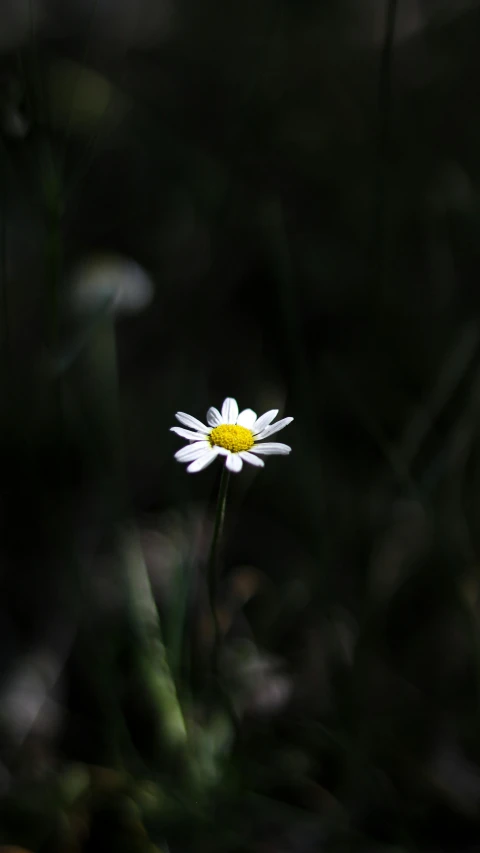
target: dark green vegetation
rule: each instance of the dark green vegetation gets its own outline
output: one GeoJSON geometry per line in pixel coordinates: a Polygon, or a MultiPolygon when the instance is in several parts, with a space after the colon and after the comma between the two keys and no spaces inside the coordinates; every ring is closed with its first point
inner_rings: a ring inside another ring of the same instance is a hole
{"type": "Polygon", "coordinates": [[[32,3],[0,10],[0,303],[1,317],[0,488],[0,841],[41,853],[82,853],[96,849],[144,853],[371,851],[474,851],[480,843],[480,758],[480,228],[479,9],[475,3],[394,0],[263,0],[156,3],[32,3]],[[265,470],[232,477],[218,586],[219,678],[211,673],[213,627],[205,578],[220,466],[190,477],[172,456],[182,443],[168,430],[178,409],[200,417],[230,394],[260,413],[274,407],[296,420],[280,438],[294,447],[290,458],[267,457],[265,470]]]}

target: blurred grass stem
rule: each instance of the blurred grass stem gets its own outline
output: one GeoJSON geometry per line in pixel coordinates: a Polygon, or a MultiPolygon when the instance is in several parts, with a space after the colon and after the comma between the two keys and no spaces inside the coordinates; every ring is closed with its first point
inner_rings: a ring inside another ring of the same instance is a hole
{"type": "Polygon", "coordinates": [[[163,641],[159,615],[136,529],[134,527],[121,535],[119,548],[125,571],[129,620],[135,640],[135,655],[136,667],[156,709],[157,743],[161,750],[168,749],[174,751],[187,745],[187,730],[183,714],[169,666],[165,646],[163,641]]]}
{"type": "Polygon", "coordinates": [[[85,40],[83,52],[79,65],[77,75],[71,95],[65,133],[64,141],[63,164],[65,164],[68,151],[68,147],[72,134],[74,122],[74,114],[78,99],[78,94],[82,76],[87,65],[91,43],[91,38],[98,7],[98,0],[92,0],[88,15],[85,40]]]}
{"type": "Polygon", "coordinates": [[[380,62],[378,92],[378,118],[377,167],[375,176],[376,188],[374,195],[375,203],[373,234],[373,250],[376,267],[376,273],[374,277],[380,298],[380,304],[383,304],[387,282],[388,268],[388,193],[391,138],[392,92],[392,71],[398,0],[386,0],[386,14],[384,35],[380,62]]]}
{"type": "Polygon", "coordinates": [[[48,302],[48,341],[52,353],[56,353],[58,344],[60,295],[59,291],[62,260],[62,235],[61,231],[62,209],[62,194],[60,177],[53,163],[49,164],[45,190],[45,195],[47,222],[47,234],[45,256],[45,273],[49,297],[48,302]]]}
{"type": "Polygon", "coordinates": [[[141,686],[149,697],[155,709],[156,730],[155,739],[159,753],[175,754],[186,746],[187,734],[185,722],[168,662],[161,629],[160,618],[135,524],[124,527],[124,520],[130,513],[125,466],[125,455],[119,383],[114,306],[101,304],[98,309],[98,314],[86,340],[87,344],[83,356],[83,368],[89,377],[90,405],[95,413],[102,455],[106,460],[105,478],[115,507],[113,522],[121,530],[117,537],[117,551],[126,604],[126,622],[131,633],[134,665],[141,686]]]}
{"type": "Polygon", "coordinates": [[[7,273],[7,231],[6,208],[6,181],[5,177],[4,166],[2,166],[2,180],[1,185],[2,197],[0,203],[0,269],[1,283],[0,287],[1,301],[1,326],[2,348],[2,367],[7,384],[9,384],[10,374],[10,334],[7,273]]]}
{"type": "MultiPolygon", "coordinates": [[[[264,250],[277,290],[279,317],[284,332],[286,363],[289,367],[289,383],[294,403],[301,418],[305,439],[313,440],[320,449],[313,464],[311,457],[304,456],[297,464],[301,465],[305,492],[305,498],[311,517],[312,543],[321,564],[327,565],[331,546],[329,532],[328,507],[322,451],[322,438],[318,419],[312,404],[312,387],[314,383],[305,348],[294,261],[290,248],[290,242],[282,198],[277,194],[271,194],[262,200],[259,212],[261,233],[264,241],[264,250]],[[315,513],[310,511],[315,506],[315,513]]],[[[326,596],[327,572],[319,574],[319,584],[322,588],[322,595],[326,596]]]]}

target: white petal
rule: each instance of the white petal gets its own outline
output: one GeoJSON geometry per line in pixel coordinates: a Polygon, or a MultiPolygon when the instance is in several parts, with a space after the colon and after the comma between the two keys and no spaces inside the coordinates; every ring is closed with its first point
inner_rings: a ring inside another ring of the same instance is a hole
{"type": "Polygon", "coordinates": [[[171,427],[170,430],[181,436],[190,440],[198,441],[199,440],[205,440],[208,433],[200,433],[185,429],[181,427],[171,427]]]}
{"type": "Polygon", "coordinates": [[[267,426],[272,422],[277,415],[279,410],[270,410],[263,415],[257,419],[252,428],[252,433],[256,434],[260,432],[267,426]]]}
{"type": "Polygon", "coordinates": [[[223,423],[222,417],[219,411],[214,407],[210,407],[207,413],[207,422],[209,426],[213,428],[223,423]]]}
{"type": "Polygon", "coordinates": [[[286,455],[290,453],[292,449],[288,445],[276,442],[266,443],[253,446],[249,452],[254,453],[268,455],[275,454],[286,455]]]}
{"type": "Polygon", "coordinates": [[[251,430],[253,425],[256,421],[257,417],[256,413],[250,409],[244,409],[238,416],[237,420],[237,424],[251,430]]]}
{"type": "Polygon", "coordinates": [[[207,433],[209,430],[204,424],[194,417],[182,412],[177,412],[175,416],[179,422],[185,426],[201,432],[207,433]]]}
{"type": "Polygon", "coordinates": [[[199,441],[182,448],[174,454],[175,459],[181,462],[191,461],[204,453],[205,451],[210,449],[210,445],[208,441],[199,441]]]}
{"type": "Polygon", "coordinates": [[[256,456],[247,451],[241,451],[239,454],[244,461],[249,463],[257,467],[264,467],[264,462],[256,456]]]}
{"type": "Polygon", "coordinates": [[[236,473],[241,471],[243,464],[240,454],[236,453],[230,453],[226,459],[226,467],[231,471],[236,473]]]}
{"type": "Polygon", "coordinates": [[[276,423],[263,429],[260,433],[256,434],[255,438],[259,441],[264,439],[277,432],[285,427],[293,421],[293,417],[288,417],[283,419],[282,419],[276,423]]]}
{"type": "Polygon", "coordinates": [[[222,417],[222,423],[235,424],[239,414],[238,405],[234,398],[226,398],[223,404],[221,413],[222,417]]]}
{"type": "Polygon", "coordinates": [[[199,471],[203,469],[209,465],[216,459],[217,453],[215,448],[211,448],[211,449],[195,459],[187,468],[188,473],[194,473],[199,471]]]}

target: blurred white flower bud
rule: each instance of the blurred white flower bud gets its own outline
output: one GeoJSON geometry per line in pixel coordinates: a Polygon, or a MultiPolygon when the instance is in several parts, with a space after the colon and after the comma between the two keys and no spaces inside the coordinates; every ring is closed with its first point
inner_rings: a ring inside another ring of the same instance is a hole
{"type": "Polygon", "coordinates": [[[238,714],[272,715],[281,711],[289,701],[292,694],[293,684],[291,677],[284,670],[283,663],[280,659],[261,651],[254,643],[248,640],[241,640],[228,646],[223,650],[221,664],[226,683],[229,687],[234,705],[238,714]]]}
{"type": "Polygon", "coordinates": [[[140,265],[131,259],[116,254],[98,254],[90,257],[77,267],[71,277],[71,303],[74,310],[83,313],[95,312],[107,307],[115,314],[133,314],[141,311],[152,301],[154,292],[153,280],[140,265]]]}

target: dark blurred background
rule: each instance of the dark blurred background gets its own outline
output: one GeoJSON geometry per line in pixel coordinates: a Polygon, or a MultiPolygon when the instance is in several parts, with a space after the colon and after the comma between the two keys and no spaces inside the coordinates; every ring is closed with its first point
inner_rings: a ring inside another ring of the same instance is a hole
{"type": "Polygon", "coordinates": [[[308,853],[316,851],[480,851],[480,302],[480,50],[480,3],[468,0],[0,0],[0,849],[58,853],[90,851],[308,853]],[[228,395],[261,413],[274,407],[296,419],[282,437],[293,453],[232,478],[221,557],[218,615],[222,633],[220,677],[213,690],[209,664],[214,632],[206,578],[220,466],[190,477],[172,456],[182,443],[169,430],[179,409],[201,418],[228,395]]]}

